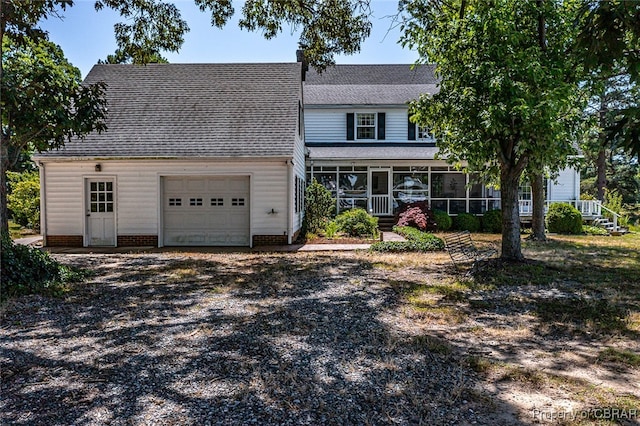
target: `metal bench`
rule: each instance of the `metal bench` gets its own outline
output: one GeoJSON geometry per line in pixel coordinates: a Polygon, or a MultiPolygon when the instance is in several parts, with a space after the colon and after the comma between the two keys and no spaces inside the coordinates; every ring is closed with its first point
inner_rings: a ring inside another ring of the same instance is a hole
{"type": "Polygon", "coordinates": [[[458,264],[472,262],[472,268],[470,272],[475,269],[479,261],[490,258],[498,254],[498,250],[493,248],[482,250],[478,250],[471,239],[471,235],[469,231],[462,231],[446,236],[445,239],[446,249],[449,254],[454,265],[457,269],[458,264]]]}

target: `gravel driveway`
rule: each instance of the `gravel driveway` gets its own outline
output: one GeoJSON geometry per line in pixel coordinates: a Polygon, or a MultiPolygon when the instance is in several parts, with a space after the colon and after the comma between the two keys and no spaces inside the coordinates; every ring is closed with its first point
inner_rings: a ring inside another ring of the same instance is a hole
{"type": "Polygon", "coordinates": [[[483,390],[479,378],[448,355],[430,352],[424,345],[424,336],[411,335],[393,323],[402,298],[388,283],[388,272],[375,267],[365,256],[353,254],[201,254],[160,253],[154,254],[56,255],[62,261],[94,270],[95,275],[59,299],[30,296],[12,300],[2,308],[0,330],[2,379],[1,424],[58,425],[89,424],[389,424],[412,425],[519,424],[508,408],[491,400],[483,390]]]}

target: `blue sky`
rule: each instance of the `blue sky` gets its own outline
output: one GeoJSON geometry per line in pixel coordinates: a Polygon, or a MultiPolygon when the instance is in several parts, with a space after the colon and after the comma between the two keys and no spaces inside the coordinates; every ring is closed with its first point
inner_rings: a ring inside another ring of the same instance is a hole
{"type": "MultiPolygon", "coordinates": [[[[235,4],[236,14],[222,30],[211,26],[209,15],[199,11],[192,0],[174,0],[191,30],[185,37],[185,42],[179,53],[164,53],[171,63],[236,62],[294,62],[298,37],[287,27],[276,39],[265,40],[259,32],[254,33],[240,30],[237,24],[242,2],[235,4]]],[[[94,8],[94,0],[76,0],[74,6],[60,13],[61,18],[53,17],[41,23],[42,28],[49,32],[50,39],[61,46],[68,60],[81,70],[83,78],[98,60],[114,52],[116,48],[112,25],[123,20],[118,14],[106,8],[97,13],[94,8]]],[[[374,63],[414,63],[418,56],[415,52],[402,48],[397,42],[401,33],[396,29],[389,31],[391,20],[388,16],[396,14],[397,0],[372,0],[373,26],[372,34],[362,47],[361,53],[350,56],[341,56],[336,58],[337,63],[361,64],[374,63]]]]}

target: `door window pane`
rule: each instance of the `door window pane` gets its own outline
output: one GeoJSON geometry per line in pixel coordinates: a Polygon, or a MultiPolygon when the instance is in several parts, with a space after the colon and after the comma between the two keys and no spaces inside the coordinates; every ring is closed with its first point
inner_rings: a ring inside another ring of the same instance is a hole
{"type": "Polygon", "coordinates": [[[89,187],[89,199],[90,203],[89,208],[90,212],[114,212],[114,205],[113,182],[90,182],[89,187]]]}

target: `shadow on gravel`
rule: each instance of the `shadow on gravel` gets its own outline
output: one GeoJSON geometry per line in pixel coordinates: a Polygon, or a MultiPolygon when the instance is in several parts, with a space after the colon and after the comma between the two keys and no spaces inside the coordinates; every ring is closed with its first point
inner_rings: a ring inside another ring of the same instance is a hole
{"type": "Polygon", "coordinates": [[[507,405],[495,406],[479,389],[478,379],[450,355],[430,351],[429,336],[413,336],[400,332],[385,314],[401,307],[400,294],[386,283],[386,277],[361,258],[349,255],[233,254],[199,256],[150,254],[142,255],[95,255],[64,258],[80,266],[88,267],[96,273],[89,283],[75,287],[64,299],[47,299],[34,296],[11,300],[2,310],[0,362],[2,369],[2,424],[327,424],[518,424],[507,405]]]}

